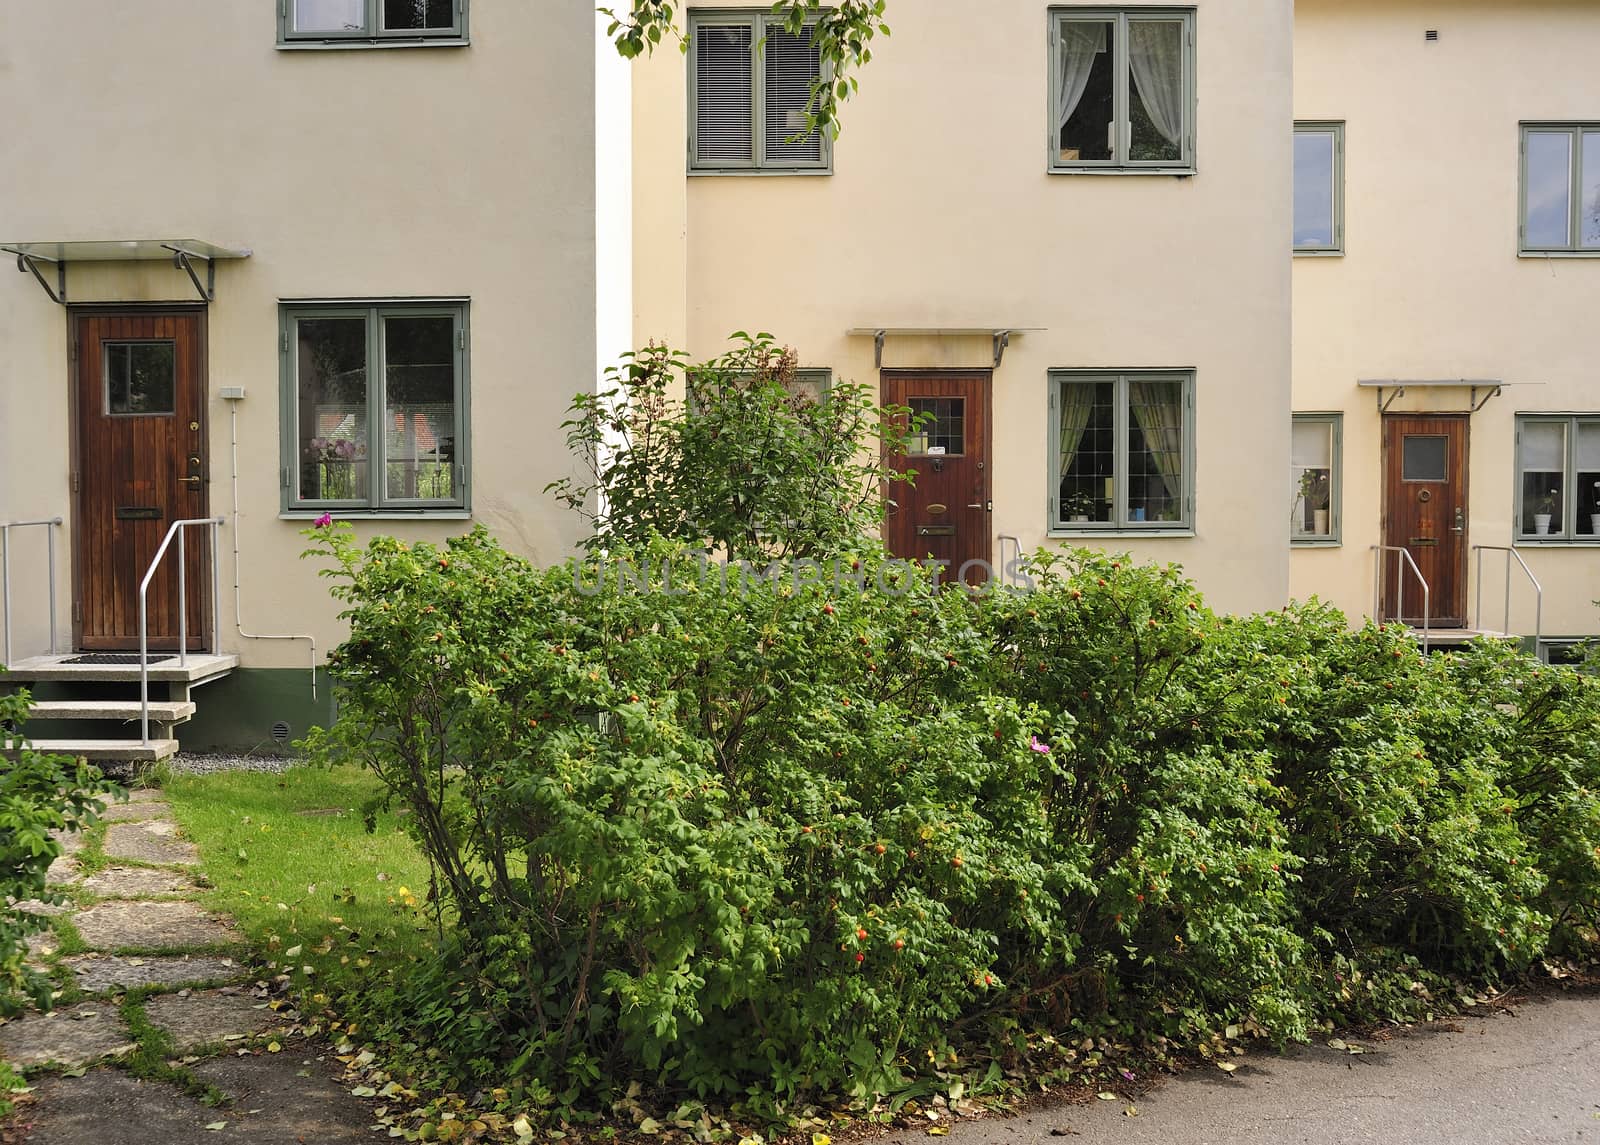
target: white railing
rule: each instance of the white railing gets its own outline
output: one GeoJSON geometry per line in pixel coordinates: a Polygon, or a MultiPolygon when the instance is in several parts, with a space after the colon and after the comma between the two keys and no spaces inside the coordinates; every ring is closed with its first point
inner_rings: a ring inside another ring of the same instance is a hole
{"type": "Polygon", "coordinates": [[[1503,551],[1506,555],[1504,575],[1505,583],[1504,615],[1501,631],[1504,635],[1511,636],[1509,623],[1511,608],[1511,564],[1513,557],[1534,590],[1535,596],[1535,610],[1534,653],[1536,657],[1541,654],[1542,626],[1542,586],[1518,552],[1510,546],[1492,545],[1473,545],[1472,549],[1476,554],[1476,575],[1477,579],[1474,627],[1482,629],[1483,565],[1483,551],[1503,551]]]}
{"type": "Polygon", "coordinates": [[[3,597],[3,603],[0,607],[0,623],[3,627],[3,657],[0,666],[9,667],[12,661],[10,554],[11,550],[10,533],[13,528],[45,527],[47,540],[50,644],[49,651],[53,655],[57,649],[55,531],[64,521],[58,516],[53,518],[0,523],[0,593],[3,597]]]}
{"type": "Polygon", "coordinates": [[[220,517],[177,520],[170,526],[140,583],[138,601],[141,719],[141,742],[149,745],[149,672],[147,598],[149,586],[166,554],[174,535],[178,537],[178,645],[180,666],[187,666],[187,596],[185,546],[186,527],[207,526],[210,535],[211,553],[213,642],[220,638],[220,614],[218,529],[226,520],[220,517]]]}
{"type": "Polygon", "coordinates": [[[1431,602],[1429,585],[1408,550],[1401,546],[1385,545],[1373,545],[1371,550],[1375,552],[1375,588],[1374,619],[1381,620],[1383,583],[1382,567],[1384,551],[1397,553],[1395,562],[1396,576],[1396,618],[1403,621],[1405,581],[1400,557],[1415,576],[1423,594],[1423,651],[1425,655],[1431,650],[1431,602]]]}

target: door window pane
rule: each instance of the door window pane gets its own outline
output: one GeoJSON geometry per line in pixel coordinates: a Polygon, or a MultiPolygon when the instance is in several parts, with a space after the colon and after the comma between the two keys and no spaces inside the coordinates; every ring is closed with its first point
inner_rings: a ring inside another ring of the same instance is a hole
{"type": "Polygon", "coordinates": [[[1184,78],[1183,25],[1182,21],[1130,19],[1128,23],[1130,157],[1134,161],[1180,162],[1182,156],[1182,140],[1187,99],[1184,78]]]}
{"type": "Polygon", "coordinates": [[[390,499],[453,500],[456,496],[454,478],[456,420],[455,397],[455,319],[447,316],[390,317],[384,320],[386,494],[390,499]]]}
{"type": "Polygon", "coordinates": [[[1335,137],[1333,132],[1297,130],[1294,141],[1294,247],[1299,248],[1332,248],[1335,244],[1335,137]]]}
{"type": "Polygon", "coordinates": [[[1573,136],[1568,132],[1529,132],[1526,146],[1526,204],[1525,243],[1532,247],[1561,247],[1569,244],[1571,213],[1571,147],[1573,136]]]}
{"type": "Polygon", "coordinates": [[[1521,457],[1522,461],[1521,496],[1522,531],[1524,535],[1548,535],[1560,532],[1568,426],[1565,422],[1526,422],[1521,428],[1521,457]]]}
{"type": "Polygon", "coordinates": [[[363,318],[306,318],[295,323],[295,368],[299,422],[298,497],[310,501],[342,501],[364,499],[368,496],[368,419],[367,322],[363,318]]]}
{"type": "Polygon", "coordinates": [[[1112,51],[1114,24],[1108,21],[1068,20],[1061,26],[1056,103],[1058,141],[1061,160],[1065,162],[1108,160],[1113,157],[1114,87],[1112,51]]]}
{"type": "Polygon", "coordinates": [[[910,398],[907,403],[912,412],[913,436],[910,454],[944,454],[953,456],[964,454],[964,398],[910,398]]]}
{"type": "Polygon", "coordinates": [[[171,415],[175,410],[175,343],[171,341],[147,341],[143,342],[104,342],[105,409],[109,415],[171,415]]]}
{"type": "Polygon", "coordinates": [[[363,31],[365,24],[365,0],[293,0],[292,26],[294,31],[302,33],[312,32],[341,33],[363,31]]]}
{"type": "Polygon", "coordinates": [[[454,0],[383,0],[383,28],[387,31],[408,30],[451,29],[454,23],[454,0]]]}
{"type": "Polygon", "coordinates": [[[1586,248],[1600,248],[1600,132],[1586,132],[1583,137],[1580,195],[1580,245],[1586,248]]]}
{"type": "Polygon", "coordinates": [[[1441,482],[1447,480],[1448,474],[1447,450],[1448,438],[1442,435],[1405,435],[1402,440],[1402,479],[1406,481],[1441,482]]]}

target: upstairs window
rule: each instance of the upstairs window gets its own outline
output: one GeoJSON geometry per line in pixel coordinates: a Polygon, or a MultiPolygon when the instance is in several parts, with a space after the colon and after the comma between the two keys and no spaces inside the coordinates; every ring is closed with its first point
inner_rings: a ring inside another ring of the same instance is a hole
{"type": "Polygon", "coordinates": [[[693,172],[734,172],[827,173],[831,166],[831,148],[825,133],[807,130],[807,108],[813,84],[821,74],[821,58],[809,25],[798,37],[787,31],[781,20],[760,11],[690,12],[690,96],[689,169],[693,172]]]}
{"type": "Polygon", "coordinates": [[[1301,122],[1295,124],[1294,153],[1294,228],[1293,249],[1296,254],[1343,254],[1343,158],[1344,124],[1336,122],[1301,122]]]}
{"type": "Polygon", "coordinates": [[[1193,9],[1137,8],[1059,8],[1051,10],[1051,102],[1049,168],[1059,172],[1107,170],[1192,173],[1194,162],[1195,49],[1193,9]]]}
{"type": "Polygon", "coordinates": [[[466,39],[466,0],[279,0],[279,43],[285,46],[401,46],[425,43],[464,43],[466,39]]]}
{"type": "Polygon", "coordinates": [[[1600,122],[1580,124],[1523,125],[1522,133],[1522,186],[1520,248],[1524,254],[1577,254],[1600,255],[1600,122]]]}

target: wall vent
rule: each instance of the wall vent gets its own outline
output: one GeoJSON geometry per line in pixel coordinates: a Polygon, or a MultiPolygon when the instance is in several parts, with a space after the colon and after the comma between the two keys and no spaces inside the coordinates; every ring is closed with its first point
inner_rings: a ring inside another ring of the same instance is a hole
{"type": "Polygon", "coordinates": [[[1430,29],[1425,31],[1425,40],[1429,42],[1436,42],[1439,38],[1439,32],[1435,29],[1430,29]]]}
{"type": "Polygon", "coordinates": [[[272,738],[279,744],[286,744],[290,736],[290,726],[287,722],[279,721],[272,725],[271,730],[272,738]]]}

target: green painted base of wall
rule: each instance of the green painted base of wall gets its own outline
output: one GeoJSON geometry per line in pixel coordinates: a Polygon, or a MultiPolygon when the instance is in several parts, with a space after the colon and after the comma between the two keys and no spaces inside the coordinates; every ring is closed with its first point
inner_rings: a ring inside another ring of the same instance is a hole
{"type": "Polygon", "coordinates": [[[292,741],[302,738],[312,726],[327,726],[334,717],[333,689],[324,669],[317,670],[317,698],[312,700],[310,672],[304,669],[258,669],[241,668],[221,680],[194,689],[192,696],[197,708],[195,717],[175,730],[183,751],[265,754],[293,754],[292,741]],[[274,735],[274,724],[288,724],[288,735],[281,743],[274,735]]]}

